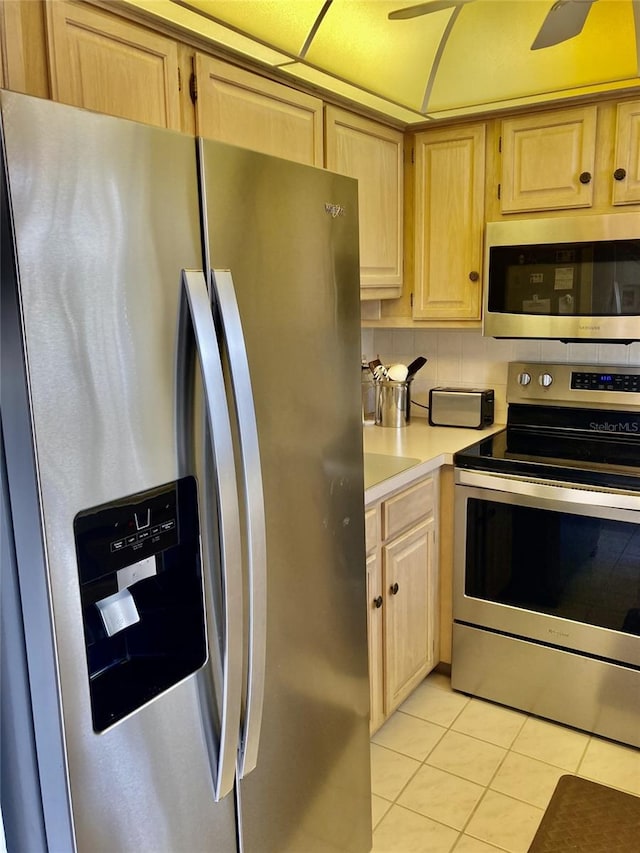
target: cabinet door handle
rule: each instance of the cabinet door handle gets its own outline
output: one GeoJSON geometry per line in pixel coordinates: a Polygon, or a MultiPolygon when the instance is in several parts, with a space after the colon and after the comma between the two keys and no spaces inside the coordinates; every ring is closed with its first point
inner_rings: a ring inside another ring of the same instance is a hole
{"type": "Polygon", "coordinates": [[[586,171],[581,173],[579,177],[579,181],[583,184],[587,184],[591,182],[592,176],[590,172],[586,171]]]}
{"type": "Polygon", "coordinates": [[[398,583],[396,582],[390,587],[390,591],[392,595],[396,595],[398,593],[399,589],[398,583]]]}
{"type": "Polygon", "coordinates": [[[480,276],[478,272],[474,270],[470,272],[468,278],[469,276],[470,281],[475,282],[479,280],[480,276]]]}
{"type": "Polygon", "coordinates": [[[377,596],[379,597],[374,598],[373,603],[375,607],[377,609],[381,607],[383,603],[383,599],[381,595],[377,596]]]}
{"type": "Polygon", "coordinates": [[[623,168],[619,168],[614,171],[613,176],[616,181],[621,181],[625,179],[627,174],[625,169],[623,168]]]}

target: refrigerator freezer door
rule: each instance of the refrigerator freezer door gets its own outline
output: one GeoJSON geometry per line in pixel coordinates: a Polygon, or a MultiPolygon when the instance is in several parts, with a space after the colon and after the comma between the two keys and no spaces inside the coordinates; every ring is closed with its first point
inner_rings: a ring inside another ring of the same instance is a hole
{"type": "Polygon", "coordinates": [[[34,726],[45,801],[56,791],[67,791],[74,837],[52,849],[91,851],[189,850],[236,851],[233,797],[214,805],[200,716],[196,677],[189,677],[100,735],[93,731],[72,520],[79,511],[168,483],[194,471],[178,471],[175,409],[176,337],[182,268],[201,268],[200,224],[194,140],[178,134],[77,110],[50,102],[1,93],[3,132],[17,262],[15,281],[3,281],[3,321],[15,330],[16,345],[3,368],[2,406],[10,495],[31,495],[30,504],[13,515],[29,663],[50,677],[49,695],[34,707],[34,726]],[[5,315],[5,290],[19,292],[19,306],[5,315]],[[52,747],[62,742],[64,760],[52,747]]]}
{"type": "Polygon", "coordinates": [[[265,501],[267,556],[267,628],[265,695],[257,767],[240,783],[241,832],[246,853],[349,851],[363,853],[371,848],[366,617],[360,368],[359,285],[356,182],[324,171],[205,141],[201,164],[211,267],[231,270],[241,318],[255,402],[265,501]]]}
{"type": "MultiPolygon", "coordinates": [[[[35,745],[30,709],[30,701],[13,535],[7,483],[3,436],[0,428],[0,703],[0,729],[2,746],[0,750],[0,788],[5,830],[0,819],[0,853],[6,853],[5,840],[10,850],[46,851],[45,828],[35,754],[35,745]]],[[[62,835],[67,834],[64,795],[58,802],[57,818],[62,825],[62,835]]]]}

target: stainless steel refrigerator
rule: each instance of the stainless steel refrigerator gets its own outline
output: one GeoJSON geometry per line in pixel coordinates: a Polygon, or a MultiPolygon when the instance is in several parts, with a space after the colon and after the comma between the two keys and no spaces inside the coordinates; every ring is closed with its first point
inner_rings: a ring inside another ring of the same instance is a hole
{"type": "Polygon", "coordinates": [[[2,545],[2,809],[9,851],[246,851],[252,853],[367,851],[371,845],[361,414],[357,194],[356,182],[320,169],[12,93],[2,92],[2,545]]]}

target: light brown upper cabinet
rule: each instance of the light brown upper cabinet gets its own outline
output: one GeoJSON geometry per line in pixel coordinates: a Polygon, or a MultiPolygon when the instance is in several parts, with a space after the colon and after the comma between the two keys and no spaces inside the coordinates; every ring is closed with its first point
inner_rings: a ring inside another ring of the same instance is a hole
{"type": "Polygon", "coordinates": [[[481,315],[482,277],[482,249],[484,218],[485,169],[485,124],[472,124],[416,133],[415,142],[414,212],[414,284],[413,319],[478,320],[481,315]]]}
{"type": "Polygon", "coordinates": [[[593,179],[595,163],[597,106],[585,106],[577,108],[540,113],[506,119],[502,122],[501,195],[501,213],[587,207],[591,206],[593,197],[593,179]]]}
{"type": "Polygon", "coordinates": [[[366,299],[395,298],[401,294],[403,277],[403,134],[395,129],[332,106],[326,106],[325,111],[325,162],[328,169],[358,179],[359,201],[361,297],[366,299]]]}
{"type": "Polygon", "coordinates": [[[631,101],[619,104],[617,108],[616,143],[613,167],[613,180],[612,203],[616,205],[622,205],[634,203],[640,203],[640,101],[631,101]]]}
{"type": "Polygon", "coordinates": [[[61,102],[172,129],[180,129],[180,111],[177,42],[104,11],[84,5],[54,0],[46,4],[52,97],[61,102]]]}
{"type": "Polygon", "coordinates": [[[0,2],[0,86],[10,90],[45,98],[49,98],[49,73],[47,65],[44,6],[40,3],[30,2],[0,2]]]}
{"type": "Polygon", "coordinates": [[[195,69],[197,82],[196,125],[198,135],[310,165],[323,166],[323,105],[321,100],[274,81],[259,76],[201,53],[196,53],[195,69]]]}

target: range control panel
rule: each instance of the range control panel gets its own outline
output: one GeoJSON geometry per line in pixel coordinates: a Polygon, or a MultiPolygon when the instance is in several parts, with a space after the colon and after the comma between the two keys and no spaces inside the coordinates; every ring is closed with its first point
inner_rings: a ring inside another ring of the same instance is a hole
{"type": "Polygon", "coordinates": [[[640,412],[640,367],[625,365],[616,366],[525,362],[510,362],[508,371],[507,400],[508,404],[556,406],[583,408],[603,408],[614,410],[640,412]]]}
{"type": "Polygon", "coordinates": [[[576,371],[571,373],[571,388],[579,390],[583,389],[603,391],[617,391],[631,393],[640,393],[640,375],[631,373],[591,372],[580,372],[576,371]]]}

